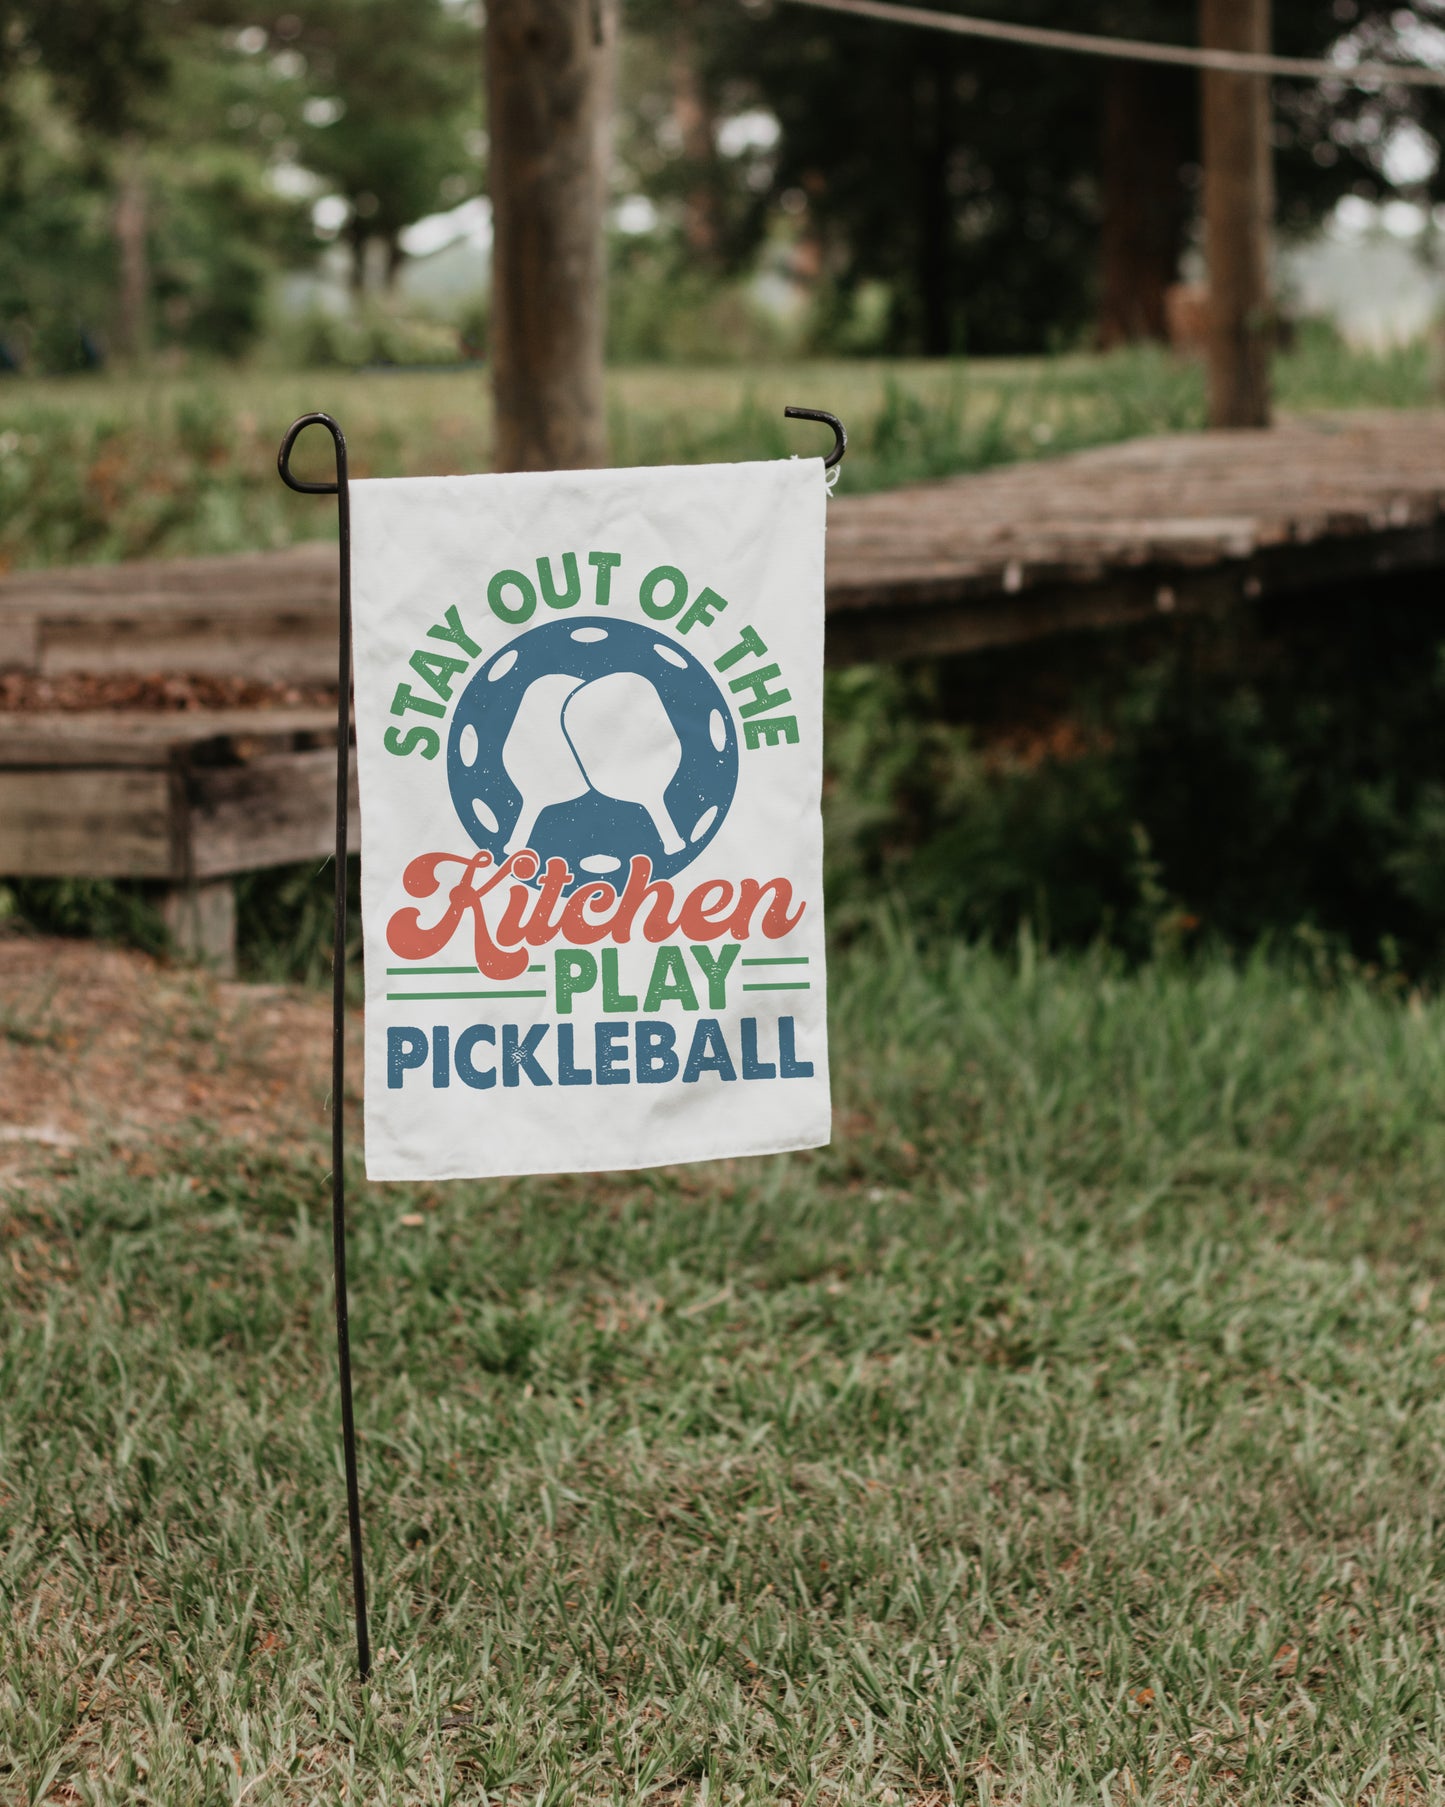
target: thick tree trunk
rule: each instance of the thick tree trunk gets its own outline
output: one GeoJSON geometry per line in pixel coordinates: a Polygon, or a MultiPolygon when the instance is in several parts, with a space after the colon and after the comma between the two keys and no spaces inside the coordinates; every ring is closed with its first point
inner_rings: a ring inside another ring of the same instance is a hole
{"type": "Polygon", "coordinates": [[[612,0],[489,0],[486,21],[487,94],[493,216],[492,380],[496,414],[496,469],[586,468],[606,462],[606,429],[603,366],[605,318],[605,186],[614,25],[612,0]]]}
{"type": "Polygon", "coordinates": [[[151,347],[150,317],[151,289],[148,240],[149,224],[142,142],[131,136],[120,145],[117,162],[117,181],[113,220],[119,267],[116,320],[117,349],[122,357],[134,363],[145,362],[151,347]]]}
{"type": "MultiPolygon", "coordinates": [[[[1205,246],[1209,285],[1208,352],[1209,421],[1215,427],[1266,427],[1270,420],[1269,357],[1274,333],[1269,281],[1269,238],[1273,207],[1268,79],[1206,71],[1202,77],[1205,246]]],[[[1205,47],[1264,52],[1270,48],[1270,0],[1200,0],[1200,41],[1205,47]]]]}
{"type": "Polygon", "coordinates": [[[1100,247],[1099,343],[1105,347],[1147,340],[1167,341],[1166,293],[1177,277],[1187,218],[1186,196],[1180,173],[1187,151],[1188,77],[1129,63],[1109,63],[1104,83],[1101,156],[1103,211],[1100,247]]]}

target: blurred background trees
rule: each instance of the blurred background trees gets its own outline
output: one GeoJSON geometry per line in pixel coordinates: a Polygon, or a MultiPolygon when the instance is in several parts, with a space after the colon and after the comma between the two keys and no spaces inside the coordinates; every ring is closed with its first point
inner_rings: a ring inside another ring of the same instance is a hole
{"type": "MultiPolygon", "coordinates": [[[[1198,236],[1198,85],[1190,74],[954,39],[755,0],[626,0],[614,137],[613,353],[623,357],[749,355],[770,348],[929,354],[1025,352],[1166,336],[1166,298],[1198,236]]],[[[477,320],[485,281],[486,222],[475,211],[487,179],[479,7],[471,0],[4,0],[0,5],[0,333],[8,360],[47,370],[159,351],[239,356],[275,324],[279,273],[310,270],[332,246],[325,282],[363,298],[406,286],[408,236],[421,220],[439,245],[459,208],[479,258],[470,304],[477,320]]],[[[1280,229],[1305,232],[1345,196],[1433,203],[1441,192],[1438,94],[1280,82],[1272,94],[1280,229]]],[[[1274,0],[1275,48],[1315,56],[1445,57],[1445,10],[1434,0],[1403,8],[1344,0],[1274,0]]],[[[1195,0],[971,0],[972,9],[1007,18],[1180,43],[1197,41],[1195,0]]],[[[326,308],[351,305],[328,288],[326,308]]]]}

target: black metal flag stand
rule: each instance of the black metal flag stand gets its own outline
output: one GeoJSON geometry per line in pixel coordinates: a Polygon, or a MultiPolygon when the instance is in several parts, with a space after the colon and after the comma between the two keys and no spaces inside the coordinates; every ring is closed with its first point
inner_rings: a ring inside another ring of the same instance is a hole
{"type": "MultiPolygon", "coordinates": [[[[288,488],[303,494],[337,496],[339,556],[338,710],[334,898],[332,1063],[332,1160],[331,1183],[334,1281],[340,1396],[359,1678],[366,1680],[371,1668],[350,1354],[347,1294],[344,1145],[345,1014],[348,829],[352,644],[351,533],[347,447],[339,422],[322,411],[301,415],[287,430],[278,452],[278,473],[288,488]],[[333,438],[336,480],[310,483],[293,475],[290,458],[299,435],[310,425],[323,426],[333,438]]],[[[835,469],[846,452],[847,436],[841,420],[826,411],[787,406],[784,417],[822,422],[832,429],[835,444],[824,461],[825,469],[835,469]]]]}

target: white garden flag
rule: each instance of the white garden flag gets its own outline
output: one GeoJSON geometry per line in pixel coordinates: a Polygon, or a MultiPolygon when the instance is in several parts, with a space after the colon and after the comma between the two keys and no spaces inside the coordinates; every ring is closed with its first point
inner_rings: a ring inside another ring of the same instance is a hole
{"type": "Polygon", "coordinates": [[[819,459],[732,465],[355,482],[352,486],[356,695],[366,980],[365,1160],[372,1179],[411,1180],[621,1168],[818,1146],[830,1138],[820,819],[825,474],[819,459]]]}

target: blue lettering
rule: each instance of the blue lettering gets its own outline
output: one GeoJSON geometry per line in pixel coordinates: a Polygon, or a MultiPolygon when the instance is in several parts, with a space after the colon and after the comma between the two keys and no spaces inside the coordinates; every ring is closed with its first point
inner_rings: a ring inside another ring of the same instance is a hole
{"type": "Polygon", "coordinates": [[[551,1025],[543,1024],[534,1025],[521,1036],[516,1025],[503,1025],[502,1058],[503,1086],[515,1088],[520,1085],[523,1070],[534,1086],[551,1086],[552,1080],[535,1058],[536,1052],[551,1025]]]}
{"type": "MultiPolygon", "coordinates": [[[[428,1043],[426,1033],[417,1027],[390,1027],[387,1033],[388,1061],[388,1089],[401,1089],[404,1071],[422,1066],[427,1057],[428,1043]]],[[[335,1106],[340,1109],[339,1100],[335,1106]]]]}
{"type": "Polygon", "coordinates": [[[680,1063],[675,1051],[676,1035],[674,1028],[667,1022],[643,1019],[636,1022],[636,1074],[639,1083],[654,1084],[670,1082],[677,1077],[680,1063]]]}
{"type": "Polygon", "coordinates": [[[759,1060],[758,1052],[758,1026],[756,1018],[746,1017],[741,1020],[742,1072],[744,1080],[771,1079],[776,1077],[777,1071],[775,1064],[759,1060]]]}
{"type": "Polygon", "coordinates": [[[491,1025],[482,1024],[470,1027],[459,1036],[455,1048],[454,1062],[458,1075],[464,1084],[474,1089],[491,1089],[496,1083],[495,1067],[479,1071],[473,1063],[473,1053],[481,1042],[495,1047],[495,1031],[491,1025]]]}
{"type": "Polygon", "coordinates": [[[560,1024],[557,1029],[558,1059],[558,1083],[563,1086],[585,1086],[593,1083],[593,1076],[590,1069],[575,1066],[574,1041],[575,1029],[573,1024],[560,1024]]]}
{"type": "Polygon", "coordinates": [[[627,1067],[628,1049],[627,1045],[628,1027],[626,1023],[611,1023],[597,1022],[595,1026],[595,1056],[597,1083],[601,1085],[629,1084],[632,1078],[627,1067]]]}
{"type": "Polygon", "coordinates": [[[683,1075],[683,1083],[696,1083],[703,1072],[715,1072],[725,1081],[735,1080],[737,1076],[718,1019],[706,1016],[696,1023],[683,1075]]]}
{"type": "Polygon", "coordinates": [[[802,1061],[796,1058],[794,1035],[794,1017],[785,1015],[778,1020],[779,1057],[782,1078],[801,1077],[811,1077],[815,1073],[812,1061],[802,1061]]]}

